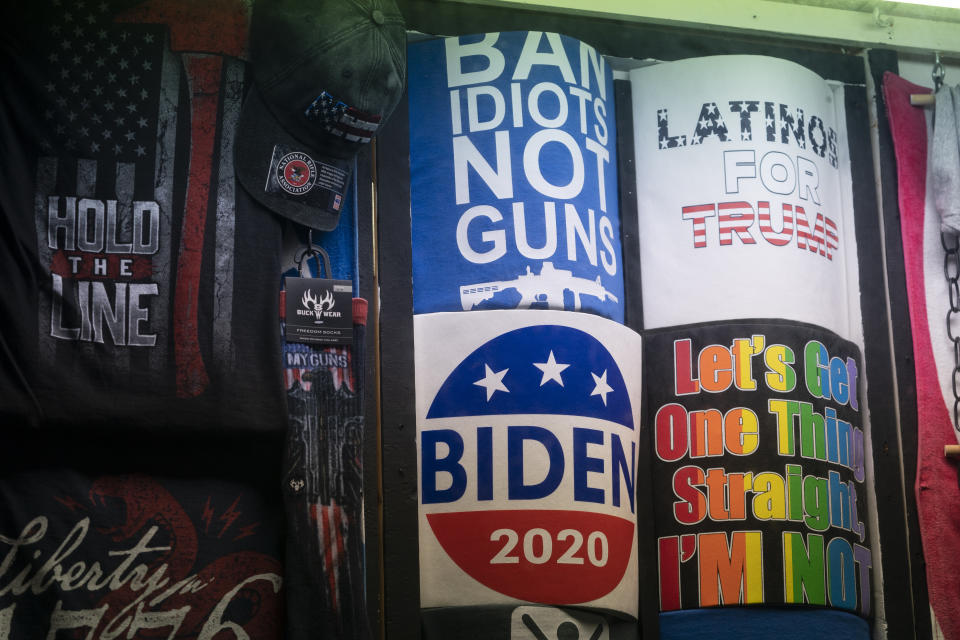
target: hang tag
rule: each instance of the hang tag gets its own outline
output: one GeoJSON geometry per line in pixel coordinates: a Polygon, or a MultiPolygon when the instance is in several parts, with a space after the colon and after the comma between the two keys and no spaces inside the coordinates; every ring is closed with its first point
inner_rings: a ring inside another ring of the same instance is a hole
{"type": "Polygon", "coordinates": [[[296,342],[316,344],[351,344],[353,336],[352,303],[352,281],[315,278],[287,277],[285,281],[286,293],[286,306],[285,337],[287,342],[296,342]]]}

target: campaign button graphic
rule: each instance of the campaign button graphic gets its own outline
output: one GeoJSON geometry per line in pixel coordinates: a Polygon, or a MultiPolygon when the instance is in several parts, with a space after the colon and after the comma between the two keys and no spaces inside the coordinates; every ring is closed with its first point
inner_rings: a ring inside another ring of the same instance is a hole
{"type": "MultiPolygon", "coordinates": [[[[579,328],[546,323],[508,330],[485,341],[450,365],[419,425],[421,513],[432,541],[421,540],[421,561],[429,581],[432,554],[441,553],[466,576],[503,597],[546,604],[597,603],[616,590],[635,567],[636,426],[628,387],[617,360],[597,337],[579,328]]],[[[487,312],[489,318],[524,312],[487,312]]]]}
{"type": "Polygon", "coordinates": [[[632,522],[615,516],[559,510],[516,510],[430,514],[427,518],[440,543],[454,561],[467,573],[494,590],[521,600],[559,604],[572,604],[596,600],[613,590],[624,576],[631,555],[634,526],[632,522]]]}
{"type": "Polygon", "coordinates": [[[535,414],[576,415],[605,419],[633,430],[634,425],[629,398],[622,375],[613,357],[598,339],[584,331],[570,327],[547,325],[527,327],[508,332],[482,345],[460,363],[444,383],[429,409],[427,419],[479,415],[535,414]]]}

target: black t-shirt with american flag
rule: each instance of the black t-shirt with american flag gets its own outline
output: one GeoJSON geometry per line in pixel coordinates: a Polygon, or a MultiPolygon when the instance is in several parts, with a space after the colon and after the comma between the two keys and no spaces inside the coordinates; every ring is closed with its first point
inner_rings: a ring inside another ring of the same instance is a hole
{"type": "Polygon", "coordinates": [[[18,0],[0,9],[0,154],[0,274],[0,425],[106,424],[120,428],[258,429],[283,431],[284,416],[277,320],[280,220],[250,199],[234,178],[234,147],[241,104],[248,85],[245,62],[251,1],[148,0],[144,1],[18,0]]]}

